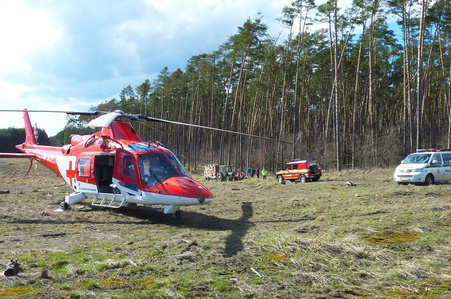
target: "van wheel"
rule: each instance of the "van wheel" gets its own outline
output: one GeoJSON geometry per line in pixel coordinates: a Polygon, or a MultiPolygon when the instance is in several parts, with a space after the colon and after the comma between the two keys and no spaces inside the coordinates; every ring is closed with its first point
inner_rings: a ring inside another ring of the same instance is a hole
{"type": "Polygon", "coordinates": [[[434,176],[432,174],[428,174],[426,177],[425,181],[425,185],[429,185],[434,184],[434,176]]]}
{"type": "Polygon", "coordinates": [[[303,175],[302,174],[299,178],[299,180],[301,183],[305,183],[306,181],[306,177],[303,175]]]}
{"type": "Polygon", "coordinates": [[[280,174],[277,178],[279,183],[282,184],[284,184],[284,179],[280,174]]]}

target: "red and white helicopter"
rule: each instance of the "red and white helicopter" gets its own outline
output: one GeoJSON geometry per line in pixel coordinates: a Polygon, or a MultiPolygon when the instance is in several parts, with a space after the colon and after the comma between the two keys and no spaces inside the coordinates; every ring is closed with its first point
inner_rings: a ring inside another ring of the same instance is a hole
{"type": "Polygon", "coordinates": [[[101,128],[100,132],[90,135],[72,135],[69,144],[62,147],[46,146],[37,144],[37,131],[33,128],[29,116],[29,112],[62,112],[57,111],[25,110],[2,110],[6,111],[23,111],[26,138],[25,142],[15,147],[23,153],[0,153],[0,157],[21,157],[30,159],[30,169],[34,160],[48,168],[64,180],[74,190],[72,194],[66,195],[60,206],[60,210],[66,210],[71,205],[89,198],[93,206],[116,208],[129,205],[161,205],[164,214],[170,214],[173,220],[181,220],[180,207],[190,205],[201,205],[211,203],[213,199],[213,193],[203,185],[192,178],[184,167],[172,152],[157,142],[144,142],[139,138],[129,120],[147,120],[209,129],[267,139],[272,139],[259,136],[220,129],[166,120],[140,115],[125,113],[119,110],[104,114],[97,112],[87,113],[63,112],[69,114],[101,115],[90,122],[88,126],[101,128]]]}

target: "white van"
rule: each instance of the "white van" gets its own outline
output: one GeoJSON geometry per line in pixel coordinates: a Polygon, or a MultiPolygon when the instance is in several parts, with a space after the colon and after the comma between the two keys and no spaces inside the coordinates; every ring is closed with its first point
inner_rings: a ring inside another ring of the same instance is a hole
{"type": "Polygon", "coordinates": [[[394,177],[395,182],[402,184],[422,184],[429,185],[438,182],[446,182],[451,181],[451,150],[438,150],[432,149],[426,150],[420,149],[415,153],[413,153],[407,156],[395,170],[394,177]]]}

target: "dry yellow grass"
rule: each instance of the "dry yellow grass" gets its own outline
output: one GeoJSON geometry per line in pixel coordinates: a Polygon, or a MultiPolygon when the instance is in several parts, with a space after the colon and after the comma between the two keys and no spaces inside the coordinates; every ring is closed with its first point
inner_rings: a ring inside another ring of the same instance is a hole
{"type": "Polygon", "coordinates": [[[54,212],[64,195],[70,191],[61,180],[42,167],[25,178],[20,178],[27,168],[27,161],[0,159],[0,190],[8,189],[10,194],[0,194],[0,223],[2,230],[0,245],[0,268],[5,267],[10,258],[19,258],[22,271],[14,278],[0,277],[0,295],[24,298],[90,298],[94,297],[127,298],[410,298],[451,298],[451,204],[449,198],[451,184],[427,186],[399,186],[392,181],[392,170],[327,172],[318,183],[291,183],[281,185],[270,175],[267,180],[251,178],[235,182],[204,181],[201,176],[195,176],[211,189],[216,200],[210,205],[183,208],[183,223],[166,224],[167,216],[160,214],[155,207],[132,207],[114,211],[91,208],[88,203],[74,205],[72,209],[63,213],[54,212]],[[353,181],[356,187],[345,186],[345,181],[353,181]]]}

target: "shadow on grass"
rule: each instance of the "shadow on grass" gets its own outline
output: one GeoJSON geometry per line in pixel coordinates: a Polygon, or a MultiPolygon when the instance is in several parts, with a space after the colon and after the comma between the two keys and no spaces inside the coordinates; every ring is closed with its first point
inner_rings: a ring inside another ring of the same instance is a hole
{"type": "Polygon", "coordinates": [[[224,257],[232,257],[244,249],[243,240],[244,237],[248,231],[254,224],[250,220],[253,215],[253,208],[251,202],[244,202],[241,204],[242,216],[237,219],[226,219],[215,216],[211,216],[192,211],[182,211],[183,221],[175,223],[168,223],[168,215],[165,215],[149,207],[137,207],[117,210],[122,214],[141,219],[145,219],[156,224],[167,223],[171,225],[190,228],[212,231],[231,231],[230,235],[227,238],[225,244],[224,257]]]}
{"type": "MultiPolygon", "coordinates": [[[[231,257],[244,249],[243,240],[248,231],[254,224],[250,220],[253,215],[253,208],[251,202],[243,202],[241,205],[242,213],[241,217],[236,219],[229,219],[212,216],[192,211],[182,211],[183,221],[174,223],[169,222],[169,216],[151,207],[144,206],[126,207],[115,210],[104,209],[110,211],[135,218],[129,221],[125,220],[116,220],[112,221],[74,218],[65,220],[59,219],[4,219],[4,222],[20,224],[66,224],[83,223],[95,225],[102,224],[126,225],[131,224],[145,225],[160,224],[166,224],[178,227],[183,227],[209,231],[231,231],[225,242],[224,256],[231,257]]],[[[92,210],[80,210],[76,213],[87,213],[92,212],[92,210]]],[[[93,208],[96,210],[100,208],[93,208]]]]}

